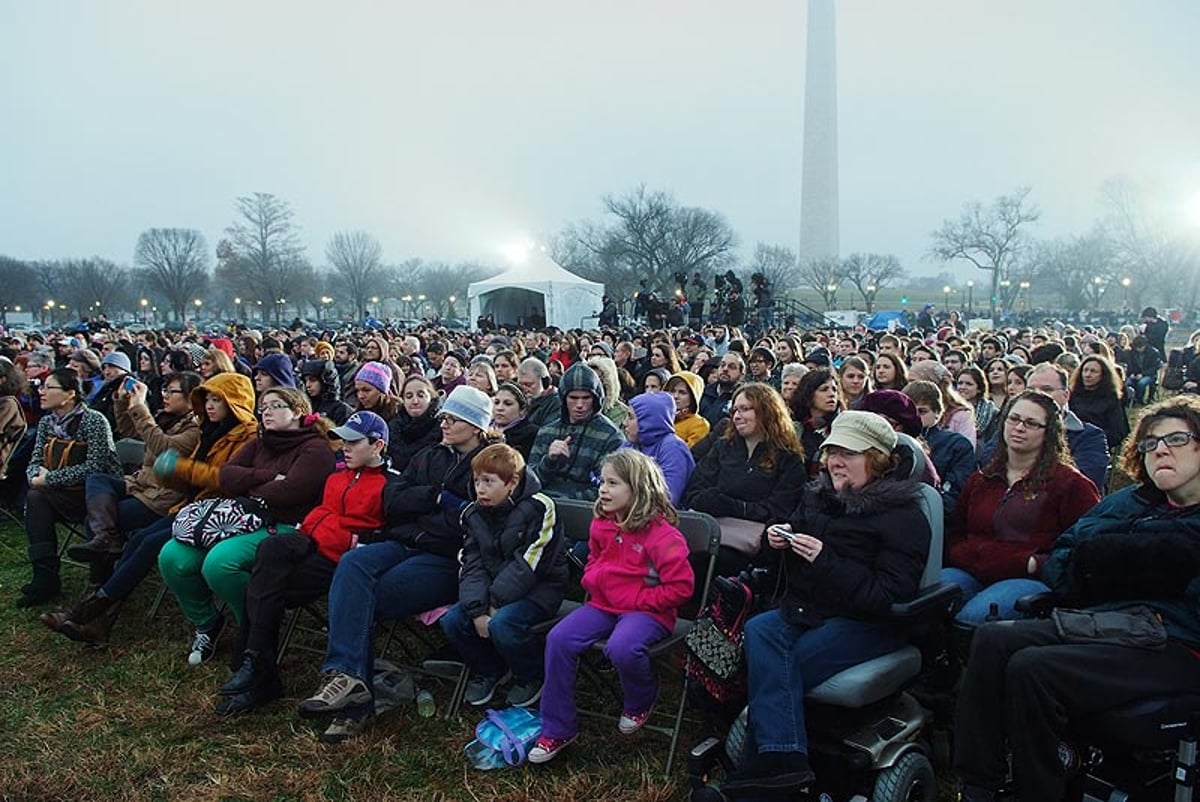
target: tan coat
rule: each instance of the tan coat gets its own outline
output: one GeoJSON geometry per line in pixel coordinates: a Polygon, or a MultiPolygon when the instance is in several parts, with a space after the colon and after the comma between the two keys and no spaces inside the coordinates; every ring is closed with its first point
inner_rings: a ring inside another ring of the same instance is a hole
{"type": "Polygon", "coordinates": [[[141,440],[145,443],[145,451],[142,465],[136,473],[126,477],[126,492],[159,516],[164,516],[185,498],[185,491],[176,487],[167,486],[153,473],[153,464],[157,457],[169,448],[183,454],[190,454],[195,450],[200,434],[199,426],[192,411],[174,423],[166,430],[162,429],[144,404],[131,404],[128,397],[117,394],[114,398],[114,412],[120,435],[141,440]]]}
{"type": "Polygon", "coordinates": [[[25,435],[27,427],[25,415],[18,400],[15,396],[0,397],[0,479],[6,478],[8,463],[17,446],[25,435]]]}

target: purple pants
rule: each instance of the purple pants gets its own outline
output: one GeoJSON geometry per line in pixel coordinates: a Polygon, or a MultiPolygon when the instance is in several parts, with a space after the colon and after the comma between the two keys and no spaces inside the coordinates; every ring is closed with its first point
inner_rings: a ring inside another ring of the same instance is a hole
{"type": "Polygon", "coordinates": [[[604,654],[615,667],[622,686],[624,712],[640,714],[652,707],[658,695],[658,682],[652,670],[647,648],[668,635],[664,627],[649,614],[640,612],[621,614],[606,613],[588,603],[569,614],[550,631],[547,637],[545,656],[545,682],[541,699],[542,735],[558,739],[573,737],[579,732],[578,716],[575,700],[575,685],[580,654],[602,638],[608,638],[604,654]]]}

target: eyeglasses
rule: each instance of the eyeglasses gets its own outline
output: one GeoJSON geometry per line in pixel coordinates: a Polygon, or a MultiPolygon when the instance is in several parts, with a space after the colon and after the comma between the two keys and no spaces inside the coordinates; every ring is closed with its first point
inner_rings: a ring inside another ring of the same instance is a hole
{"type": "Polygon", "coordinates": [[[274,403],[264,404],[259,407],[259,412],[274,411],[284,410],[289,408],[288,404],[281,402],[276,402],[274,403]]]}
{"type": "Polygon", "coordinates": [[[1145,455],[1157,450],[1160,442],[1165,444],[1170,448],[1178,448],[1183,446],[1193,439],[1200,440],[1200,436],[1189,432],[1172,432],[1158,437],[1150,436],[1139,441],[1136,446],[1138,452],[1145,455]]]}
{"type": "Polygon", "coordinates": [[[1014,413],[1007,416],[1006,420],[1008,424],[1015,427],[1020,426],[1029,430],[1039,430],[1046,429],[1048,424],[1032,419],[1022,417],[1014,413]]]}
{"type": "Polygon", "coordinates": [[[457,423],[464,422],[457,418],[447,415],[442,415],[437,417],[437,421],[440,426],[451,426],[457,423]]]}
{"type": "Polygon", "coordinates": [[[41,391],[58,390],[63,390],[62,386],[44,384],[40,389],[41,391]]]}
{"type": "Polygon", "coordinates": [[[187,395],[187,393],[180,389],[170,389],[164,388],[161,392],[162,396],[166,397],[172,395],[187,395]]]}

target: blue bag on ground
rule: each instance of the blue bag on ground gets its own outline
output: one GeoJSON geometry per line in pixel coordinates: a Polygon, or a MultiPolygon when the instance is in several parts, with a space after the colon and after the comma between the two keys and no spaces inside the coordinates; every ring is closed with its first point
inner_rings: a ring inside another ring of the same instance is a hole
{"type": "Polygon", "coordinates": [[[541,721],[538,713],[520,707],[512,707],[499,711],[487,709],[484,719],[476,726],[476,738],[465,747],[467,759],[475,769],[488,770],[520,765],[525,762],[528,751],[532,748],[541,730],[541,721]]]}

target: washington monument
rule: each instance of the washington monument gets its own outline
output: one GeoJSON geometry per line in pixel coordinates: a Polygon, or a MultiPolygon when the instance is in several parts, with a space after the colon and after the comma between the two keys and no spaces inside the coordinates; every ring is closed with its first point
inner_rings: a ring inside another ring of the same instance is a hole
{"type": "Polygon", "coordinates": [[[839,251],[837,113],[835,22],[835,0],[808,0],[801,211],[799,255],[801,260],[837,258],[839,251]]]}

